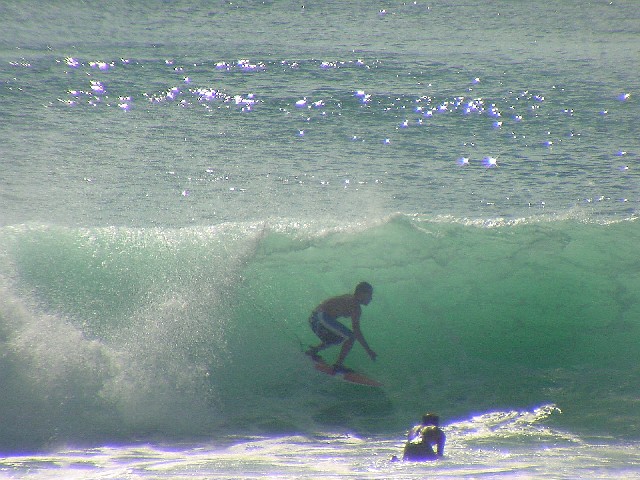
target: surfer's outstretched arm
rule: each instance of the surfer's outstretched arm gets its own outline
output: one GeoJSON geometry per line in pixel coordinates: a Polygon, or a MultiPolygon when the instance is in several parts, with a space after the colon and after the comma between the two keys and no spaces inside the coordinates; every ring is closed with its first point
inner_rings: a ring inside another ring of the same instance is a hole
{"type": "Polygon", "coordinates": [[[375,361],[377,354],[369,347],[368,343],[364,337],[360,328],[359,316],[358,314],[358,318],[352,318],[353,329],[354,337],[360,343],[367,353],[371,359],[371,360],[375,361]]]}

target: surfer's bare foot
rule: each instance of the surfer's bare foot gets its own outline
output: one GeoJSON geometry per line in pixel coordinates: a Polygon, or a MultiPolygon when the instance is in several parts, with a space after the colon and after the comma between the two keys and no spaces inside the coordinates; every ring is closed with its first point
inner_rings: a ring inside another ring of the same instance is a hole
{"type": "Polygon", "coordinates": [[[341,374],[353,372],[353,370],[341,364],[334,364],[332,368],[332,374],[341,374]]]}
{"type": "Polygon", "coordinates": [[[322,357],[321,357],[318,355],[316,350],[312,348],[310,348],[304,353],[307,355],[314,361],[317,362],[323,361],[322,357]]]}

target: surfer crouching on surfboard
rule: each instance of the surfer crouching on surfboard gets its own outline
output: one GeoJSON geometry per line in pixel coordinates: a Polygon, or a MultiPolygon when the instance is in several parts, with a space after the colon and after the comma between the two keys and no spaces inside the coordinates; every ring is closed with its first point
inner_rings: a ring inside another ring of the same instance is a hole
{"type": "Polygon", "coordinates": [[[371,359],[375,360],[377,355],[369,346],[360,329],[361,305],[368,305],[372,298],[373,288],[368,282],[361,282],[356,287],[354,294],[347,294],[327,299],[314,309],[309,319],[311,328],[321,341],[319,345],[308,349],[306,353],[315,361],[323,361],[318,352],[333,345],[342,344],[342,348],[336,362],[333,366],[333,373],[349,371],[343,364],[356,339],[361,344],[371,359]],[[340,317],[350,317],[352,322],[352,331],[336,319],[340,317]]]}

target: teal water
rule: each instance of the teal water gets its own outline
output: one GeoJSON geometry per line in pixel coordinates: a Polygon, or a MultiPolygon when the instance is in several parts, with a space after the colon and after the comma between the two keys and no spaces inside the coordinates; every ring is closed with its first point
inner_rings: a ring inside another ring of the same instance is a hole
{"type": "Polygon", "coordinates": [[[175,3],[152,12],[154,3],[95,5],[90,3],[54,2],[44,11],[34,3],[14,2],[3,6],[5,18],[15,18],[19,28],[3,39],[1,76],[3,157],[11,166],[5,177],[3,224],[33,222],[80,226],[177,227],[282,218],[288,221],[374,219],[398,212],[487,219],[528,217],[542,213],[563,214],[573,208],[592,215],[628,217],[637,210],[638,182],[637,63],[637,9],[634,2],[616,4],[571,2],[550,9],[530,3],[455,6],[445,2],[432,5],[359,2],[348,8],[338,3],[301,7],[288,2],[199,4],[175,3]]]}
{"type": "Polygon", "coordinates": [[[638,377],[638,175],[639,7],[634,1],[602,2],[370,2],[81,2],[60,0],[48,3],[8,1],[0,5],[0,60],[0,452],[0,475],[92,477],[98,474],[164,478],[257,478],[264,474],[284,478],[419,478],[426,470],[436,476],[581,477],[618,478],[637,473],[638,377]],[[380,390],[353,386],[315,372],[301,351],[315,340],[306,323],[312,308],[327,297],[348,292],[362,279],[374,284],[374,301],[364,309],[362,327],[379,360],[373,363],[357,345],[347,363],[385,383],[380,390]],[[449,436],[447,460],[436,467],[389,464],[388,459],[401,450],[403,434],[426,409],[440,413],[449,436]]]}
{"type": "Polygon", "coordinates": [[[438,222],[400,216],[372,225],[360,225],[329,232],[298,226],[276,229],[263,225],[223,228],[168,230],[32,228],[4,229],[2,239],[12,260],[15,291],[30,308],[5,300],[3,307],[6,381],[15,388],[5,390],[5,409],[17,408],[31,429],[13,434],[48,437],[51,427],[68,435],[119,435],[158,430],[177,435],[204,434],[220,429],[250,433],[305,431],[329,427],[375,434],[401,428],[427,406],[452,419],[470,413],[554,404],[564,413],[553,421],[573,431],[635,436],[638,335],[638,279],[634,250],[639,231],[635,221],[603,225],[568,220],[503,225],[491,227],[438,222]],[[326,297],[349,291],[363,278],[375,285],[374,303],[364,309],[363,330],[380,358],[373,364],[357,345],[348,362],[382,381],[386,387],[376,390],[348,385],[314,373],[300,349],[316,341],[306,325],[310,309],[326,297]]]}

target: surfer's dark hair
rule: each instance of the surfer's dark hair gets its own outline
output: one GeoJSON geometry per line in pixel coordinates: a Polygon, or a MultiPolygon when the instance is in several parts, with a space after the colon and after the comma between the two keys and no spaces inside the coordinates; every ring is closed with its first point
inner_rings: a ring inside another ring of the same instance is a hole
{"type": "Polygon", "coordinates": [[[427,413],[423,415],[422,423],[425,425],[431,425],[438,426],[439,424],[439,416],[433,413],[427,413]]]}
{"type": "Polygon", "coordinates": [[[369,293],[373,291],[373,289],[372,285],[367,282],[362,282],[357,285],[355,289],[355,293],[356,295],[362,293],[369,293]]]}

